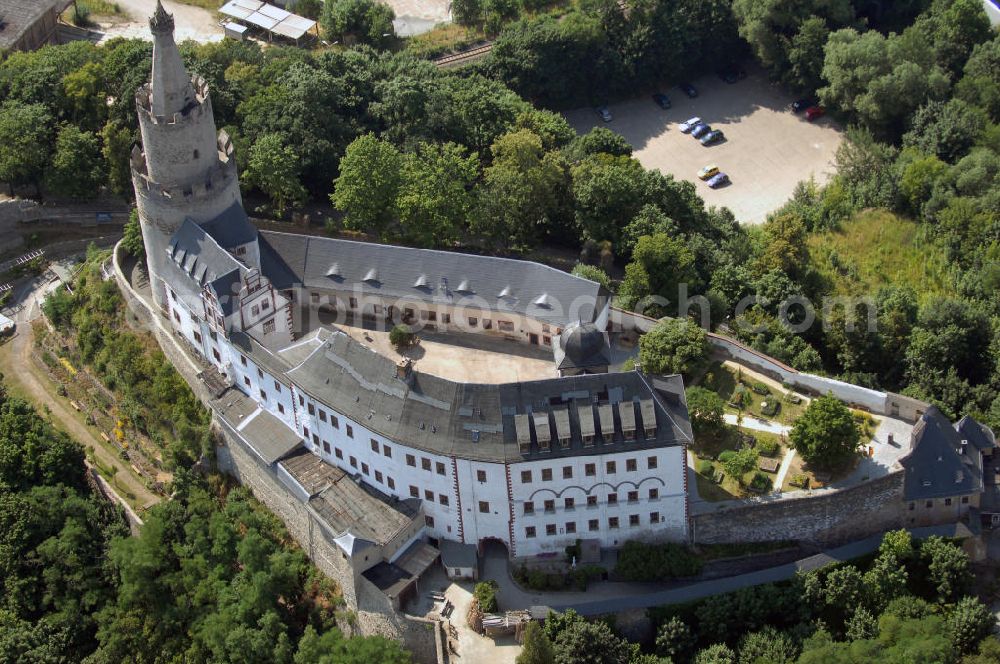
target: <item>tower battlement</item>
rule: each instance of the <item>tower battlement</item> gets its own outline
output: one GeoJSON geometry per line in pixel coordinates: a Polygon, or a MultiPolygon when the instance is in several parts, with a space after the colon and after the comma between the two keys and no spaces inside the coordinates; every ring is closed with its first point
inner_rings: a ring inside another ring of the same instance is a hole
{"type": "Polygon", "coordinates": [[[185,122],[191,118],[204,116],[206,109],[206,104],[210,99],[208,84],[203,77],[193,73],[190,80],[194,93],[194,99],[182,110],[169,115],[155,115],[153,108],[153,92],[151,83],[143,84],[136,92],[136,102],[140,115],[145,115],[153,124],[168,125],[173,125],[185,122]]]}

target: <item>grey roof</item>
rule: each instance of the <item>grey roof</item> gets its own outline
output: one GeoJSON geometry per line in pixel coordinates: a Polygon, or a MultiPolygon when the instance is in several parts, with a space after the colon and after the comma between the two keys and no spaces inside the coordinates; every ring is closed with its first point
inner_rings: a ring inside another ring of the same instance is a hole
{"type": "Polygon", "coordinates": [[[261,261],[261,271],[270,281],[273,286],[281,291],[293,288],[299,282],[294,272],[289,268],[281,257],[267,240],[265,234],[261,233],[258,237],[258,244],[261,261]]]}
{"type": "Polygon", "coordinates": [[[566,327],[561,334],[553,339],[553,352],[556,365],[558,369],[602,367],[606,369],[610,363],[610,347],[606,334],[592,323],[582,323],[577,322],[566,327]]]}
{"type": "Polygon", "coordinates": [[[692,439],[680,377],[666,377],[656,387],[639,372],[586,375],[509,384],[464,384],[412,370],[406,379],[398,378],[395,362],[337,331],[287,376],[307,394],[380,434],[416,448],[443,455],[498,462],[574,454],[573,449],[585,449],[584,453],[604,453],[622,445],[634,449],[689,443],[692,439]],[[621,423],[612,416],[602,427],[606,433],[600,437],[600,445],[583,448],[579,420],[580,412],[592,412],[595,406],[623,402],[633,410],[643,398],[654,401],[659,424],[648,439],[642,431],[636,441],[623,441],[621,423]],[[519,442],[515,419],[530,412],[539,421],[531,423],[523,454],[519,442]],[[563,419],[562,411],[568,420],[570,444],[564,448],[553,444],[551,433],[563,419]],[[543,451],[548,442],[552,450],[543,451]]]}
{"type": "Polygon", "coordinates": [[[302,445],[301,437],[276,417],[258,406],[251,398],[236,389],[230,389],[212,404],[220,414],[234,429],[238,430],[258,455],[269,465],[283,458],[302,445]]]}
{"type": "Polygon", "coordinates": [[[980,423],[969,416],[964,416],[956,423],[955,427],[961,439],[966,440],[980,450],[984,450],[991,449],[996,446],[996,439],[993,431],[988,427],[980,423]]]}
{"type": "Polygon", "coordinates": [[[963,446],[958,432],[936,406],[930,406],[913,428],[911,451],[899,461],[905,470],[904,485],[904,500],[913,501],[969,494],[983,490],[982,459],[980,451],[970,445],[963,446]]]}
{"type": "Polygon", "coordinates": [[[0,50],[12,48],[15,44],[42,16],[51,11],[60,11],[70,4],[71,0],[0,0],[0,50]]]}
{"type": "Polygon", "coordinates": [[[190,219],[186,219],[171,237],[165,249],[166,259],[159,262],[161,276],[177,293],[184,293],[185,302],[194,312],[201,311],[200,295],[202,288],[208,286],[215,291],[220,307],[227,315],[231,313],[238,299],[242,270],[247,269],[225,249],[220,246],[206,230],[190,219]]]}
{"type": "Polygon", "coordinates": [[[374,294],[389,298],[410,298],[429,302],[476,305],[500,312],[507,311],[523,314],[562,327],[579,320],[593,321],[606,302],[607,296],[599,284],[538,263],[504,258],[359,242],[348,240],[262,231],[261,235],[285,265],[272,267],[280,271],[289,270],[306,288],[374,294]],[[424,276],[428,286],[417,285],[424,276]]]}
{"type": "Polygon", "coordinates": [[[208,234],[223,248],[230,249],[253,242],[257,237],[257,230],[250,222],[242,204],[238,201],[234,201],[228,208],[215,218],[201,225],[208,234]]]}
{"type": "Polygon", "coordinates": [[[249,359],[277,379],[287,383],[289,379],[283,375],[293,367],[281,354],[272,353],[249,335],[241,331],[233,330],[229,334],[229,338],[233,346],[249,359]]]}
{"type": "Polygon", "coordinates": [[[477,566],[478,562],[477,546],[473,544],[464,544],[454,541],[445,539],[439,541],[439,546],[442,564],[447,568],[472,568],[477,566]]]}
{"type": "Polygon", "coordinates": [[[387,495],[321,459],[307,450],[303,449],[279,463],[310,494],[309,505],[320,515],[330,532],[339,537],[347,536],[341,546],[350,553],[358,551],[368,543],[384,545],[409,525],[419,513],[420,500],[411,499],[399,500],[387,495]]]}

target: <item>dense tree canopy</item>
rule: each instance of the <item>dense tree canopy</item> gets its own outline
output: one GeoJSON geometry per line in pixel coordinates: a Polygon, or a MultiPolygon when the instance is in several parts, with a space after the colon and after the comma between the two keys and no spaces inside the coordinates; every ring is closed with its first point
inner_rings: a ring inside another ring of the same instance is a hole
{"type": "Polygon", "coordinates": [[[791,444],[807,463],[823,469],[841,468],[856,456],[860,443],[860,431],[850,411],[842,402],[832,395],[825,395],[812,400],[804,413],[795,422],[789,435],[791,444]]]}

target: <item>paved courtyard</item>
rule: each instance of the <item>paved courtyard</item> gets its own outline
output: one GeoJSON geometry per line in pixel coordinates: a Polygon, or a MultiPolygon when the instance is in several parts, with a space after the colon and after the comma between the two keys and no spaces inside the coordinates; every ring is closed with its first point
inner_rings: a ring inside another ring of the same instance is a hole
{"type": "Polygon", "coordinates": [[[591,107],[567,112],[567,118],[577,131],[585,132],[596,126],[604,126],[620,134],[634,146],[634,155],[644,166],[694,183],[708,206],[727,206],[742,223],[761,223],[769,213],[788,199],[797,183],[812,176],[820,183],[825,183],[834,171],[834,157],[843,135],[832,120],[825,117],[812,123],[790,111],[789,105],[793,98],[789,93],[770,83],[761,71],[748,67],[749,77],[735,84],[726,84],[713,74],[694,81],[700,96],[690,100],[676,87],[662,90],[671,98],[673,109],[664,112],[648,95],[609,106],[614,120],[604,124],[591,107]],[[678,130],[677,125],[695,115],[726,134],[726,142],[708,147],[678,130]],[[698,170],[707,164],[715,164],[730,177],[732,184],[714,191],[696,177],[698,170]]]}

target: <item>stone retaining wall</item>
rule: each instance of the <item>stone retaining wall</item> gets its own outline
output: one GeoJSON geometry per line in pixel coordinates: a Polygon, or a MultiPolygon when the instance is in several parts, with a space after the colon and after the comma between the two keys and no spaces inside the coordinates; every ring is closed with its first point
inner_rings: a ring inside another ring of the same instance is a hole
{"type": "Polygon", "coordinates": [[[690,519],[693,543],[705,544],[793,540],[825,546],[840,544],[866,537],[874,533],[903,527],[903,474],[902,470],[844,489],[825,489],[782,498],[771,502],[764,501],[720,509],[695,515],[690,519]]]}

